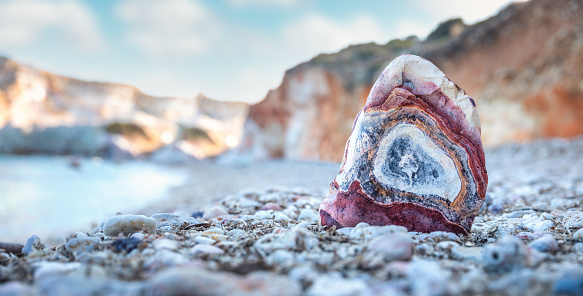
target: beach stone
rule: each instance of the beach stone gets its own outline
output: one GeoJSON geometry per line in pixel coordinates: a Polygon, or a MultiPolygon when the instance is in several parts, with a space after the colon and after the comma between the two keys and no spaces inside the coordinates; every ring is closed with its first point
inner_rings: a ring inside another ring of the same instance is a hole
{"type": "Polygon", "coordinates": [[[558,250],[558,243],[556,239],[551,235],[547,234],[529,243],[529,247],[530,247],[539,251],[544,252],[552,252],[558,250]]]}
{"type": "Polygon", "coordinates": [[[546,220],[538,216],[534,215],[524,215],[526,216],[522,217],[521,226],[529,230],[530,231],[536,232],[541,231],[545,231],[549,229],[554,226],[553,222],[549,220],[546,220]]]}
{"type": "Polygon", "coordinates": [[[411,238],[408,234],[404,233],[392,233],[390,234],[384,234],[376,237],[370,241],[367,245],[367,249],[371,252],[383,256],[386,261],[400,260],[405,261],[410,260],[413,254],[413,242],[411,238]]]}
{"type": "Polygon", "coordinates": [[[154,241],[153,244],[154,249],[159,250],[169,250],[174,251],[178,249],[179,245],[180,244],[176,241],[168,239],[158,239],[154,241]]]}
{"type": "Polygon", "coordinates": [[[330,193],[319,207],[322,226],[350,227],[362,222],[377,225],[395,224],[406,227],[409,231],[428,232],[440,230],[464,234],[468,234],[485,198],[487,183],[487,175],[481,139],[480,124],[475,102],[430,62],[418,56],[404,55],[393,60],[381,74],[369,94],[366,104],[355,120],[352,133],[346,144],[346,149],[340,171],[330,186],[330,193]]]}
{"type": "Polygon", "coordinates": [[[34,265],[35,269],[33,277],[35,282],[38,282],[48,277],[52,277],[56,275],[64,275],[72,272],[80,268],[81,268],[82,264],[78,262],[69,262],[65,263],[59,262],[53,262],[41,261],[34,265]]]}
{"type": "Polygon", "coordinates": [[[216,205],[217,206],[212,206],[208,208],[205,210],[202,218],[207,221],[210,219],[222,216],[228,215],[228,213],[226,209],[224,207],[216,205]]]}
{"type": "Polygon", "coordinates": [[[526,265],[527,255],[527,251],[518,238],[511,236],[504,236],[496,242],[497,243],[485,245],[481,260],[487,272],[500,273],[508,272],[522,268],[526,265]]]}
{"type": "Polygon", "coordinates": [[[120,252],[124,251],[128,253],[133,250],[137,248],[142,241],[138,238],[137,238],[132,235],[132,237],[128,238],[116,239],[118,240],[113,241],[112,246],[116,251],[120,252]]]}
{"type": "Polygon", "coordinates": [[[215,246],[211,245],[204,244],[200,244],[191,248],[190,253],[194,256],[202,256],[217,255],[221,255],[225,253],[223,250],[215,246]]]}
{"type": "Polygon", "coordinates": [[[302,220],[307,221],[311,223],[317,223],[319,220],[319,216],[318,212],[312,209],[302,209],[300,213],[297,218],[298,220],[302,220]]]}
{"type": "Polygon", "coordinates": [[[36,235],[32,235],[27,241],[22,249],[22,253],[25,255],[30,255],[31,253],[41,251],[45,249],[45,247],[40,238],[36,235]]]}
{"type": "Polygon", "coordinates": [[[450,289],[448,285],[448,281],[451,276],[450,271],[443,269],[435,262],[427,260],[414,260],[409,265],[407,272],[407,277],[411,284],[411,295],[450,295],[450,289]]]}
{"type": "Polygon", "coordinates": [[[583,227],[583,212],[581,211],[569,211],[564,214],[562,221],[563,226],[568,229],[575,228],[579,228],[583,227]]]}
{"type": "Polygon", "coordinates": [[[142,215],[134,215],[128,214],[126,215],[118,215],[108,218],[104,225],[103,230],[104,234],[111,237],[115,237],[121,234],[127,237],[134,233],[143,231],[151,234],[155,234],[156,230],[157,221],[153,218],[142,215]]]}
{"type": "Polygon", "coordinates": [[[557,295],[570,295],[574,296],[579,295],[583,295],[583,271],[579,269],[575,271],[571,270],[564,272],[557,278],[553,284],[553,292],[557,295]]]}
{"type": "Polygon", "coordinates": [[[261,210],[267,210],[280,211],[281,209],[280,205],[276,203],[272,202],[269,202],[265,204],[261,207],[261,210]]]}
{"type": "Polygon", "coordinates": [[[15,281],[11,281],[13,282],[9,282],[1,284],[0,285],[0,295],[5,296],[34,296],[39,295],[36,289],[23,283],[15,281]]]}
{"type": "Polygon", "coordinates": [[[394,233],[399,233],[397,232],[406,233],[408,230],[404,227],[395,225],[375,226],[371,226],[367,224],[363,223],[358,225],[350,230],[349,236],[353,239],[370,239],[383,234],[394,233]]]}
{"type": "Polygon", "coordinates": [[[178,267],[166,270],[154,276],[149,282],[145,290],[145,295],[155,296],[160,295],[176,296],[181,295],[198,295],[217,296],[228,295],[251,296],[292,296],[301,295],[301,286],[295,281],[289,278],[278,274],[260,271],[251,273],[244,276],[222,272],[214,272],[198,268],[178,267]]]}
{"type": "Polygon", "coordinates": [[[583,228],[578,230],[574,233],[572,238],[575,240],[582,241],[583,239],[583,228]]]}
{"type": "Polygon", "coordinates": [[[307,296],[343,296],[362,295],[367,289],[366,282],[360,279],[345,279],[338,275],[324,275],[318,277],[310,288],[307,292],[307,296]]]}
{"type": "Polygon", "coordinates": [[[200,244],[210,245],[215,243],[216,241],[213,239],[206,237],[202,236],[198,236],[193,239],[193,240],[195,243],[200,244]]]}
{"type": "Polygon", "coordinates": [[[66,250],[72,253],[80,253],[89,252],[93,250],[99,243],[99,239],[95,238],[87,237],[79,237],[77,238],[73,238],[68,241],[65,246],[66,250]]]}

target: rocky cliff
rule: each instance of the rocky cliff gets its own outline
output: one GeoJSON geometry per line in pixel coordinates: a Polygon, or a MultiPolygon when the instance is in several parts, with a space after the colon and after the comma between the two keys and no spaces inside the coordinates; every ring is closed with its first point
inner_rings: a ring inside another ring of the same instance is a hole
{"type": "Polygon", "coordinates": [[[238,144],[248,109],[246,103],[213,101],[201,95],[194,98],[154,97],[143,94],[136,88],[128,85],[83,81],[56,75],[21,64],[9,59],[0,57],[0,152],[9,153],[105,154],[120,153],[135,155],[151,152],[163,146],[174,144],[182,150],[199,158],[215,155],[238,144]]]}
{"type": "Polygon", "coordinates": [[[362,107],[372,85],[382,70],[398,55],[410,53],[422,56],[430,60],[477,101],[482,123],[482,139],[487,147],[509,142],[529,140],[542,137],[571,137],[583,134],[583,64],[583,2],[575,0],[532,0],[528,2],[512,4],[490,19],[468,26],[458,19],[443,22],[423,42],[412,36],[404,40],[393,40],[384,45],[366,44],[351,46],[337,53],[320,55],[287,71],[280,86],[269,92],[264,100],[251,106],[245,128],[242,150],[251,152],[257,157],[307,158],[339,161],[346,141],[350,134],[353,120],[362,107]]]}

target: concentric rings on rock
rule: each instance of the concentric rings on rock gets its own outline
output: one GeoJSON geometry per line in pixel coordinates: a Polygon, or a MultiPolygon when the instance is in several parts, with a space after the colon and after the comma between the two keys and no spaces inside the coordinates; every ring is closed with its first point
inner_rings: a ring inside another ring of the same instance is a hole
{"type": "Polygon", "coordinates": [[[427,232],[441,230],[467,234],[484,198],[487,185],[487,175],[480,133],[480,123],[474,101],[450,80],[431,62],[413,55],[405,55],[397,58],[385,69],[373,87],[364,107],[355,120],[352,134],[347,143],[343,162],[339,173],[331,185],[330,193],[320,207],[321,222],[323,226],[349,227],[364,222],[374,225],[396,224],[405,226],[411,231],[427,232]]]}

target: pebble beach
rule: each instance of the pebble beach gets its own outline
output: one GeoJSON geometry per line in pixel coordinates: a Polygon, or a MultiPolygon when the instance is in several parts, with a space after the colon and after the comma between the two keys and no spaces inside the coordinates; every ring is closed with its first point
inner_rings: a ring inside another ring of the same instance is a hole
{"type": "Polygon", "coordinates": [[[206,199],[191,200],[183,196],[174,196],[169,204],[149,207],[144,215],[124,214],[104,218],[99,225],[70,235],[57,246],[46,246],[42,238],[33,235],[25,242],[7,242],[0,239],[0,295],[349,295],[583,295],[583,139],[569,140],[550,140],[508,145],[486,151],[489,183],[485,202],[467,237],[448,232],[416,233],[399,226],[371,226],[363,222],[355,227],[323,229],[319,223],[318,207],[326,194],[327,182],[321,185],[322,171],[310,169],[308,165],[269,180],[270,186],[246,190],[244,174],[228,190],[209,192],[206,199]],[[282,178],[306,177],[317,173],[316,182],[304,187],[292,182],[277,182],[282,178]]]}

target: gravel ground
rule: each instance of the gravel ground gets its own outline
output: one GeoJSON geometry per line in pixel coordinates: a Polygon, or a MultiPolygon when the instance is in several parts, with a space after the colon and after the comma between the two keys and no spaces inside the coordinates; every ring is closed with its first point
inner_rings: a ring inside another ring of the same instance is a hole
{"type": "Polygon", "coordinates": [[[0,295],[476,295],[583,295],[583,139],[570,141],[554,140],[507,146],[487,151],[488,170],[490,179],[486,202],[469,235],[464,237],[445,232],[415,233],[398,226],[372,226],[362,223],[353,228],[323,230],[318,224],[317,208],[324,195],[322,190],[333,178],[307,164],[295,171],[285,171],[285,165],[265,164],[266,177],[255,177],[253,168],[226,168],[232,172],[199,174],[205,185],[189,185],[182,188],[170,205],[159,208],[161,213],[180,207],[178,214],[122,215],[112,217],[93,229],[72,235],[62,245],[45,249],[40,238],[31,237],[20,253],[19,245],[0,244],[0,248],[11,250],[0,253],[0,295]],[[206,196],[205,201],[211,201],[203,211],[196,211],[202,205],[191,203],[201,191],[217,189],[206,196]],[[293,178],[300,180],[319,174],[306,188],[298,188],[293,178]],[[245,187],[259,188],[230,193],[245,187]],[[260,180],[245,183],[246,178],[260,180]],[[268,183],[261,189],[261,180],[268,183]]]}

